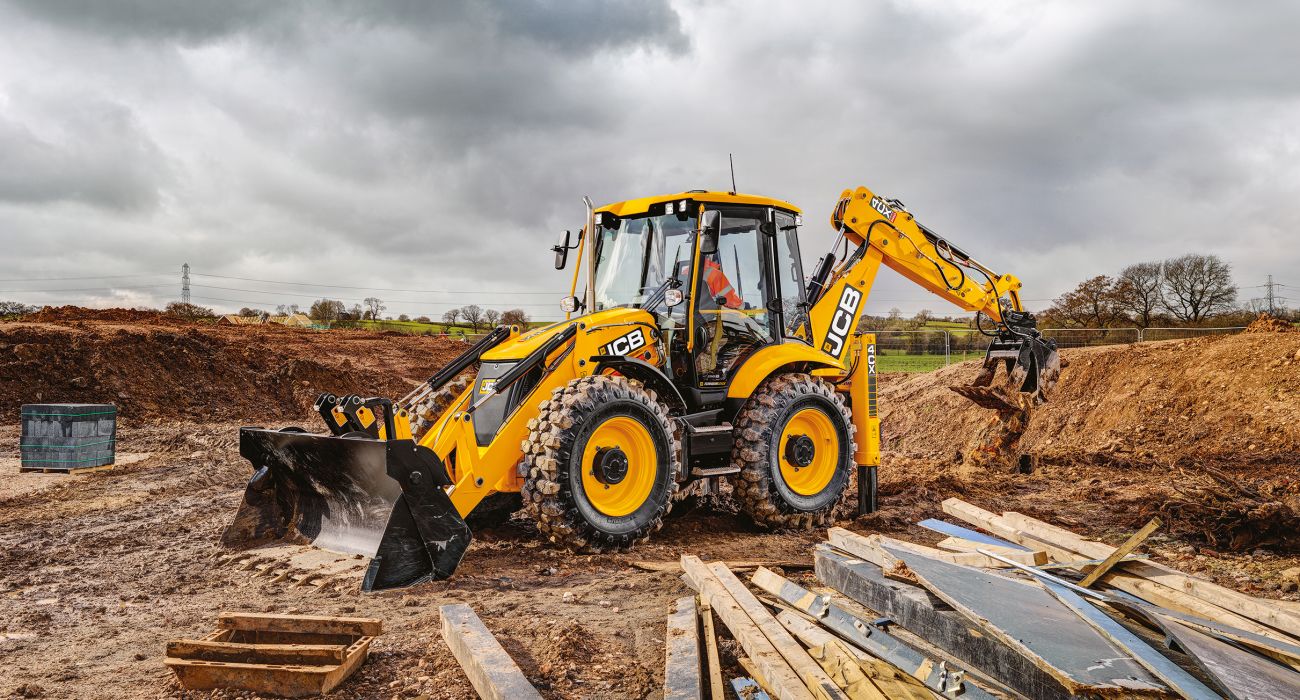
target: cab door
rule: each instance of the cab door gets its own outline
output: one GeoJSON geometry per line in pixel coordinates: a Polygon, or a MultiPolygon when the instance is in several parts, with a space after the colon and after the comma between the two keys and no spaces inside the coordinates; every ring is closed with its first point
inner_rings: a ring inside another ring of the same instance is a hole
{"type": "Polygon", "coordinates": [[[692,298],[692,359],[696,386],[704,393],[724,389],[732,372],[750,352],[782,336],[773,308],[780,308],[772,271],[770,236],[764,233],[772,228],[770,209],[755,207],[707,207],[720,211],[720,225],[716,233],[705,232],[700,242],[692,298]]]}

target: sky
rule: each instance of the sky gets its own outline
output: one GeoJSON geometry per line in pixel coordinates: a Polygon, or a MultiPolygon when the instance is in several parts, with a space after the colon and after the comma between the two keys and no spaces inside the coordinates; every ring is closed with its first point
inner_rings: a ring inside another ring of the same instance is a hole
{"type": "MultiPolygon", "coordinates": [[[[221,311],[332,299],[384,298],[390,314],[439,316],[453,306],[522,307],[537,319],[555,318],[570,275],[553,269],[550,249],[559,231],[582,227],[584,194],[601,203],[696,188],[729,189],[728,153],[734,154],[738,188],[794,202],[806,212],[801,237],[807,267],[831,244],[828,216],[841,190],[861,185],[904,202],[917,218],[996,271],[1019,275],[1028,307],[1041,308],[1085,278],[1188,252],[1218,254],[1231,263],[1244,301],[1267,279],[1300,286],[1300,43],[1300,2],[911,0],[848,2],[518,0],[453,3],[353,1],[0,0],[0,298],[32,303],[159,307],[179,298],[181,265],[190,263],[194,301],[221,311]]],[[[892,273],[882,272],[866,311],[957,311],[892,273]]],[[[1300,304],[1299,286],[1279,292],[1300,304]]]]}

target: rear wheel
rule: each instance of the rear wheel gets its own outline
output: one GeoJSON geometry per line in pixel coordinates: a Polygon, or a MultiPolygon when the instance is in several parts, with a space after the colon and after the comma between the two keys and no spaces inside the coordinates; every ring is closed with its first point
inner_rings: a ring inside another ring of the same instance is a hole
{"type": "Polygon", "coordinates": [[[758,525],[773,528],[810,528],[828,526],[832,519],[831,512],[840,499],[850,480],[854,447],[851,416],[843,399],[828,382],[801,372],[774,376],[766,380],[746,403],[736,420],[736,440],[732,455],[733,464],[742,470],[730,479],[742,508],[758,525]]]}
{"type": "Polygon", "coordinates": [[[538,416],[529,423],[530,435],[523,443],[524,459],[520,471],[527,469],[523,493],[525,508],[538,522],[539,529],[553,541],[575,549],[626,548],[661,527],[677,485],[680,447],[665,406],[649,390],[623,377],[597,375],[574,380],[540,405],[538,416]]]}

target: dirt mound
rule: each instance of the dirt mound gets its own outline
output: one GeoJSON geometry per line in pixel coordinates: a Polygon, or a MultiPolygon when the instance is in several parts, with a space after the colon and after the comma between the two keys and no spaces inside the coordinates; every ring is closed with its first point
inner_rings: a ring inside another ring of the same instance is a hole
{"type": "Polygon", "coordinates": [[[63,306],[59,307],[45,306],[35,313],[23,317],[24,321],[48,323],[59,323],[75,321],[121,322],[132,323],[159,323],[176,322],[180,320],[157,311],[119,308],[93,309],[75,306],[63,306]]]}
{"type": "Polygon", "coordinates": [[[1243,333],[1271,333],[1294,332],[1297,330],[1295,325],[1285,320],[1274,317],[1266,313],[1261,313],[1256,320],[1252,322],[1244,329],[1243,333]]]}
{"type": "MultiPolygon", "coordinates": [[[[1277,542],[1276,531],[1286,531],[1296,514],[1292,483],[1300,446],[1300,334],[1261,333],[1063,351],[1069,363],[1048,403],[1035,409],[1020,447],[1048,469],[1077,471],[1085,487],[1071,497],[1102,503],[1139,525],[1154,504],[1169,503],[1168,517],[1180,531],[1217,547],[1238,549],[1277,542]],[[1224,506],[1223,487],[1190,479],[1208,466],[1250,486],[1259,496],[1238,511],[1224,506]]],[[[934,472],[961,472],[969,439],[987,429],[993,415],[952,392],[948,386],[971,382],[978,366],[972,362],[883,384],[879,394],[885,449],[889,454],[920,458],[934,472]]]]}
{"type": "Polygon", "coordinates": [[[327,392],[400,397],[465,348],[464,342],[445,338],[413,336],[387,337],[367,332],[328,332],[272,327],[220,327],[209,325],[154,325],[146,318],[144,323],[18,323],[0,324],[0,411],[16,413],[20,404],[42,402],[106,402],[116,404],[123,417],[151,420],[220,419],[244,421],[303,420],[318,393],[327,392]]]}

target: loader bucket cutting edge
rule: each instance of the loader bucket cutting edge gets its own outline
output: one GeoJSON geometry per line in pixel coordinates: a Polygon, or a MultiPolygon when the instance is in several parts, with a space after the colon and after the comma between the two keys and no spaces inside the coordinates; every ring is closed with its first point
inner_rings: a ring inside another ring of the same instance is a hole
{"type": "Polygon", "coordinates": [[[246,548],[277,540],[304,543],[333,551],[363,555],[371,559],[361,587],[368,592],[450,577],[470,544],[471,532],[443,489],[451,483],[444,466],[433,452],[408,440],[378,440],[365,437],[339,437],[307,433],[297,429],[271,430],[244,427],[240,431],[240,454],[251,463],[254,471],[234,519],[223,534],[222,544],[230,548],[246,548]]]}

